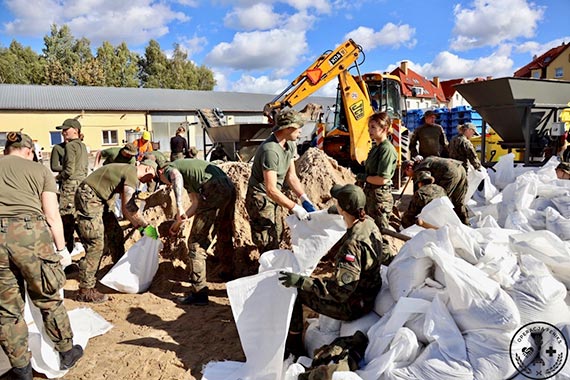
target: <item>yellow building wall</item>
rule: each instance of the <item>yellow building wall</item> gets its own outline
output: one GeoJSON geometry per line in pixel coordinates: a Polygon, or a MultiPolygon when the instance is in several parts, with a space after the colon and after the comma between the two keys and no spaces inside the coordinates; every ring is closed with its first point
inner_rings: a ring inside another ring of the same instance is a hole
{"type": "Polygon", "coordinates": [[[84,142],[91,151],[117,146],[123,146],[127,135],[127,131],[137,130],[141,131],[152,125],[150,115],[145,118],[145,113],[125,112],[116,113],[94,112],[79,113],[27,112],[0,112],[0,132],[18,131],[21,129],[35,140],[44,148],[44,152],[51,152],[52,147],[49,133],[57,131],[55,127],[62,124],[65,119],[76,118],[82,125],[81,131],[84,135],[84,142]],[[109,130],[117,131],[117,144],[103,144],[103,131],[109,130]]]}
{"type": "Polygon", "coordinates": [[[570,81],[570,48],[567,48],[557,57],[550,63],[548,65],[546,71],[546,78],[551,79],[565,80],[570,81]],[[555,73],[556,68],[563,68],[563,76],[556,78],[555,73]]]}

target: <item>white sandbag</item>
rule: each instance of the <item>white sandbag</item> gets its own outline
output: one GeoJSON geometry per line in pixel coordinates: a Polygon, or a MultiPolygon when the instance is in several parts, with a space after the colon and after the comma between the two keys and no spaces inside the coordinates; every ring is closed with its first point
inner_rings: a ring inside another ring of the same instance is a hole
{"type": "Polygon", "coordinates": [[[332,376],[332,380],[364,380],[354,372],[344,371],[335,371],[332,376]]]}
{"type": "Polygon", "coordinates": [[[529,254],[546,264],[556,279],[560,281],[565,285],[567,289],[570,289],[570,247],[550,231],[543,230],[520,234],[515,234],[510,237],[510,246],[512,250],[521,254],[529,254]]]}
{"type": "Polygon", "coordinates": [[[492,218],[497,222],[499,218],[499,204],[490,204],[486,205],[477,207],[468,207],[473,215],[470,221],[472,225],[479,226],[482,220],[488,217],[492,218]]]}
{"type": "Polygon", "coordinates": [[[431,225],[437,227],[441,227],[447,224],[452,225],[458,225],[462,224],[459,218],[453,210],[453,205],[448,197],[443,197],[432,200],[424,207],[418,216],[418,219],[421,219],[431,225]]]}
{"type": "Polygon", "coordinates": [[[517,210],[518,211],[511,211],[507,217],[504,223],[504,227],[507,229],[513,229],[518,230],[522,232],[530,232],[535,230],[530,224],[528,219],[522,212],[517,210]]]}
{"type": "Polygon", "coordinates": [[[546,229],[546,215],[545,211],[534,210],[529,208],[529,209],[522,210],[520,211],[527,221],[529,226],[534,230],[546,229]]]}
{"type": "Polygon", "coordinates": [[[486,175],[483,179],[483,188],[481,191],[476,188],[471,198],[476,201],[480,204],[488,204],[492,203],[492,199],[496,197],[499,193],[499,191],[493,184],[491,178],[489,174],[490,169],[486,171],[486,175]]]}
{"type": "Polygon", "coordinates": [[[284,375],[282,376],[282,380],[297,380],[300,374],[305,372],[305,367],[298,363],[293,363],[288,366],[286,371],[284,375]]]}
{"type": "Polygon", "coordinates": [[[266,251],[259,257],[258,262],[259,262],[258,273],[261,273],[270,270],[281,269],[285,269],[291,272],[298,273],[300,272],[299,264],[293,252],[289,250],[283,249],[276,249],[274,250],[266,251]]]}
{"type": "Polygon", "coordinates": [[[345,337],[354,335],[357,331],[361,331],[362,333],[367,334],[368,330],[380,319],[379,315],[373,311],[356,320],[352,321],[344,321],[341,323],[340,336],[345,337]]]}
{"type": "Polygon", "coordinates": [[[342,321],[320,314],[318,318],[318,326],[321,331],[329,333],[336,333],[338,338],[341,329],[342,321]]]}
{"type": "Polygon", "coordinates": [[[319,320],[315,318],[309,325],[306,330],[304,338],[304,345],[307,352],[310,358],[313,358],[314,352],[318,349],[324,346],[329,344],[333,341],[340,336],[340,329],[336,331],[326,331],[325,329],[321,330],[319,324],[319,320]]]}
{"type": "Polygon", "coordinates": [[[124,293],[140,293],[145,292],[149,288],[158,269],[159,261],[158,252],[162,249],[163,245],[160,239],[154,239],[147,236],[143,236],[127,251],[111,269],[100,281],[103,285],[124,293]]]}
{"type": "Polygon", "coordinates": [[[500,227],[495,217],[491,215],[487,215],[483,217],[478,217],[478,218],[474,220],[470,220],[471,224],[477,228],[500,228],[500,227]]]}
{"type": "Polygon", "coordinates": [[[544,211],[547,207],[551,207],[555,208],[556,207],[554,203],[551,199],[543,197],[544,196],[539,196],[533,200],[530,206],[531,209],[538,211],[544,211]]]}
{"type": "Polygon", "coordinates": [[[519,258],[519,266],[521,270],[521,275],[514,285],[512,289],[508,290],[508,294],[512,297],[520,312],[522,325],[537,321],[547,322],[553,324],[567,323],[570,319],[570,311],[565,301],[567,293],[565,286],[554,278],[544,263],[541,262],[532,256],[527,254],[522,254],[519,258]]]}
{"type": "Polygon", "coordinates": [[[496,241],[490,241],[485,248],[485,255],[476,266],[488,275],[493,280],[500,284],[501,288],[508,289],[512,287],[520,275],[520,271],[517,260],[517,256],[509,250],[509,244],[496,241]]]}
{"type": "Polygon", "coordinates": [[[468,164],[467,177],[468,189],[465,196],[465,202],[469,201],[472,197],[480,184],[484,179],[488,177],[486,170],[482,166],[479,170],[474,169],[470,163],[468,164]]]}
{"type": "Polygon", "coordinates": [[[508,154],[501,156],[498,161],[494,166],[495,174],[492,178],[494,180],[493,184],[500,190],[502,190],[508,185],[514,182],[516,177],[514,170],[514,153],[508,153],[508,154]]]}
{"type": "Polygon", "coordinates": [[[426,229],[416,224],[411,225],[411,226],[400,231],[401,234],[411,237],[413,237],[420,232],[426,229]]]}
{"type": "Polygon", "coordinates": [[[380,291],[377,295],[375,300],[374,309],[373,307],[374,312],[380,316],[384,316],[394,305],[395,301],[391,294],[389,286],[388,286],[383,283],[380,291]]]}
{"type": "Polygon", "coordinates": [[[462,258],[471,264],[475,264],[480,260],[484,253],[474,236],[474,229],[462,224],[458,225],[449,225],[449,232],[450,240],[456,255],[462,258]]]}
{"type": "Polygon", "coordinates": [[[570,240],[570,219],[562,216],[559,212],[552,208],[548,207],[545,211],[546,217],[546,229],[552,232],[562,240],[570,240]]]}

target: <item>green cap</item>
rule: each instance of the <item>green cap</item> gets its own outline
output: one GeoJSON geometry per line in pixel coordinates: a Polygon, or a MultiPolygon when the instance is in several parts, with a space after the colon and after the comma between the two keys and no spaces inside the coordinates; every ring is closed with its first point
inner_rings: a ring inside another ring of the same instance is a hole
{"type": "Polygon", "coordinates": [[[122,148],[124,152],[132,156],[136,156],[138,154],[138,150],[135,144],[131,142],[132,143],[128,143],[122,148]]]}
{"type": "Polygon", "coordinates": [[[359,209],[363,209],[366,204],[366,197],[362,189],[356,185],[350,184],[344,185],[344,186],[336,184],[331,188],[330,192],[333,197],[337,200],[339,205],[342,209],[350,214],[355,214],[359,209]]]}
{"type": "Polygon", "coordinates": [[[66,119],[61,126],[57,126],[56,129],[61,130],[65,130],[70,128],[74,128],[78,130],[79,132],[81,129],[81,125],[79,121],[75,119],[66,119]]]}
{"type": "Polygon", "coordinates": [[[28,148],[33,149],[34,147],[33,141],[29,135],[19,132],[9,132],[6,136],[5,150],[10,147],[21,148],[28,148]]]}
{"type": "Polygon", "coordinates": [[[300,128],[305,124],[300,114],[296,111],[292,109],[288,109],[279,113],[276,118],[276,123],[273,129],[273,133],[290,127],[295,128],[300,128]]]}
{"type": "Polygon", "coordinates": [[[198,155],[199,151],[197,148],[197,147],[192,146],[194,147],[190,147],[188,151],[189,152],[189,156],[190,158],[194,158],[198,155]]]}
{"type": "Polygon", "coordinates": [[[165,167],[169,162],[164,156],[154,156],[155,158],[156,163],[159,169],[161,169],[165,167]]]}
{"type": "Polygon", "coordinates": [[[148,159],[141,161],[140,165],[145,165],[153,168],[155,171],[156,173],[158,166],[157,168],[157,163],[155,161],[148,159]]]}
{"type": "Polygon", "coordinates": [[[570,163],[566,162],[561,162],[556,168],[556,170],[560,170],[568,174],[570,174],[570,163]]]}

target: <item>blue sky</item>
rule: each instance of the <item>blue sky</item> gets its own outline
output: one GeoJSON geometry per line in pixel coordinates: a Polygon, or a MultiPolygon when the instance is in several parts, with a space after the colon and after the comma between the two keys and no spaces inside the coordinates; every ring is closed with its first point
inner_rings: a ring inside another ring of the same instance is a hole
{"type": "MultiPolygon", "coordinates": [[[[403,60],[409,61],[409,67],[428,78],[438,76],[443,79],[510,76],[513,72],[550,48],[570,41],[568,18],[570,14],[570,0],[317,0],[180,0],[176,1],[134,0],[2,0],[0,16],[0,46],[7,47],[13,38],[41,53],[44,35],[48,34],[52,23],[59,25],[67,24],[76,38],[87,37],[95,49],[105,40],[117,45],[124,40],[132,50],[142,53],[150,38],[157,40],[165,51],[170,52],[174,43],[179,43],[188,53],[189,59],[200,65],[204,64],[214,71],[217,82],[216,90],[262,93],[279,93],[323,52],[336,46],[350,37],[363,47],[366,59],[361,68],[364,72],[393,70],[403,60]]],[[[334,95],[336,85],[332,83],[322,90],[321,95],[334,95]]]]}

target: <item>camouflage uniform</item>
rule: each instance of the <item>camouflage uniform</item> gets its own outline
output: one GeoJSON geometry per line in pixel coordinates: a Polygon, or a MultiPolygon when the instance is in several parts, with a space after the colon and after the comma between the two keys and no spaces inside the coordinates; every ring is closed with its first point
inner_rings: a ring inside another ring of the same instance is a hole
{"type": "Polygon", "coordinates": [[[75,207],[77,211],[77,219],[79,235],[86,252],[85,257],[80,260],[79,287],[83,289],[90,289],[96,286],[96,276],[104,249],[105,244],[105,229],[103,215],[107,208],[108,201],[112,199],[115,193],[122,193],[125,185],[136,189],[138,182],[136,166],[128,164],[108,164],[92,172],[78,187],[75,198],[75,207]]]}
{"type": "Polygon", "coordinates": [[[273,134],[258,147],[255,155],[250,178],[249,177],[248,188],[245,204],[251,223],[251,227],[252,239],[258,248],[260,253],[270,250],[279,248],[280,239],[283,232],[283,222],[282,218],[278,217],[278,209],[279,205],[267,196],[263,175],[263,171],[268,170],[276,171],[277,177],[277,189],[282,189],[286,174],[293,158],[296,152],[296,146],[294,142],[288,140],[284,150],[279,144],[273,134]]]}
{"type": "Polygon", "coordinates": [[[381,287],[380,265],[382,260],[382,237],[378,228],[372,219],[366,215],[365,221],[358,221],[350,228],[335,246],[339,248],[335,258],[335,265],[336,269],[333,278],[324,280],[311,277],[305,277],[298,293],[293,312],[290,328],[290,332],[303,332],[303,320],[302,305],[305,305],[317,312],[338,320],[351,321],[359,318],[370,312],[373,308],[377,294],[381,287]]]}
{"type": "Polygon", "coordinates": [[[402,227],[406,228],[416,223],[416,219],[424,207],[430,202],[435,199],[443,197],[447,195],[444,189],[440,186],[436,184],[431,184],[420,187],[414,194],[406,212],[404,214],[401,220],[402,227]]]}
{"type": "Polygon", "coordinates": [[[88,156],[85,144],[82,143],[80,139],[73,139],[66,143],[65,148],[63,168],[61,173],[60,204],[60,211],[64,228],[64,233],[67,249],[71,252],[74,246],[74,241],[75,221],[74,217],[75,211],[75,203],[74,199],[77,188],[82,181],[87,177],[88,169],[88,156]]]}
{"type": "Polygon", "coordinates": [[[52,234],[43,216],[41,198],[43,192],[57,192],[55,181],[51,172],[45,166],[18,157],[9,155],[0,159],[0,344],[9,358],[11,365],[17,369],[28,365],[31,355],[28,349],[28,331],[24,316],[24,289],[26,289],[34,305],[40,309],[47,335],[54,343],[57,351],[64,352],[71,349],[73,335],[66,310],[59,292],[66,280],[60,262],[61,257],[54,251],[52,234]]]}
{"type": "Polygon", "coordinates": [[[424,124],[415,129],[411,136],[409,145],[411,157],[417,156],[418,154],[424,157],[435,156],[441,156],[447,148],[447,139],[442,127],[437,124],[424,124]],[[418,141],[419,143],[419,153],[417,146],[418,141]]]}
{"type": "Polygon", "coordinates": [[[231,264],[233,248],[233,226],[236,197],[236,191],[232,182],[220,168],[206,161],[198,159],[182,159],[171,163],[167,165],[164,172],[167,177],[172,169],[178,170],[181,174],[184,181],[184,188],[190,193],[195,193],[199,195],[198,205],[193,218],[192,226],[188,241],[188,249],[192,267],[190,277],[193,293],[199,293],[207,290],[206,271],[207,250],[214,236],[218,238],[216,252],[221,255],[220,260],[225,271],[231,271],[231,264]],[[218,231],[224,231],[221,235],[218,231]]]}
{"type": "Polygon", "coordinates": [[[416,181],[417,173],[424,171],[429,171],[435,180],[435,183],[444,188],[454,207],[455,212],[463,223],[469,225],[468,214],[465,204],[465,197],[468,187],[466,172],[461,161],[450,159],[435,157],[427,157],[414,166],[414,181],[416,181]]]}
{"type": "MultiPolygon", "coordinates": [[[[365,176],[380,176],[387,180],[385,185],[376,185],[366,182],[364,186],[364,192],[366,196],[366,213],[374,219],[378,227],[388,229],[390,217],[394,203],[392,192],[392,181],[397,163],[397,154],[393,145],[387,139],[371,150],[365,163],[365,176]]],[[[384,237],[383,254],[386,259],[392,256],[388,241],[384,237]]]]}
{"type": "Polygon", "coordinates": [[[468,166],[467,164],[469,161],[474,168],[477,170],[482,166],[477,156],[476,150],[473,145],[467,137],[461,134],[454,137],[451,141],[449,145],[449,157],[456,160],[463,162],[463,166],[467,172],[468,166]]]}

